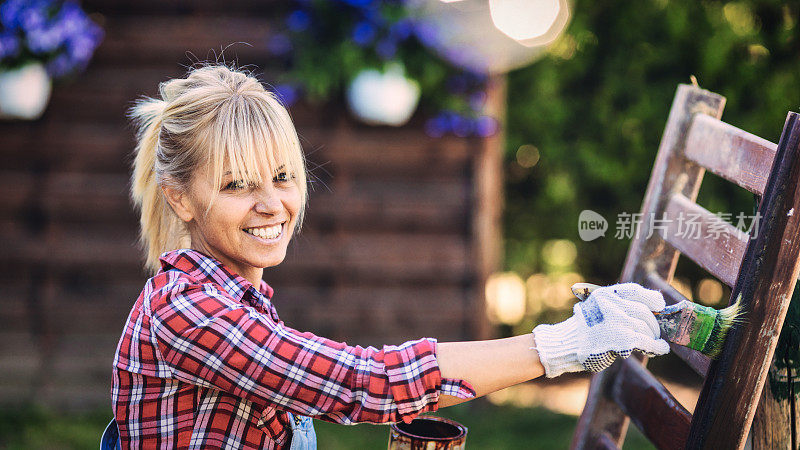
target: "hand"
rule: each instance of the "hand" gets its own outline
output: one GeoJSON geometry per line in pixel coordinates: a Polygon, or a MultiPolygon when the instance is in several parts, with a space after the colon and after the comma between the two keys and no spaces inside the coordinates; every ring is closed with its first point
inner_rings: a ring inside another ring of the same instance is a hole
{"type": "Polygon", "coordinates": [[[659,339],[660,331],[657,321],[652,312],[663,310],[666,304],[660,292],[647,289],[635,283],[625,283],[595,289],[586,300],[575,304],[573,308],[574,315],[565,321],[554,325],[540,325],[533,329],[536,349],[547,377],[555,377],[565,372],[584,371],[598,372],[608,367],[618,358],[628,358],[633,350],[638,350],[649,356],[663,355],[669,352],[669,345],[665,340],[659,339]]]}

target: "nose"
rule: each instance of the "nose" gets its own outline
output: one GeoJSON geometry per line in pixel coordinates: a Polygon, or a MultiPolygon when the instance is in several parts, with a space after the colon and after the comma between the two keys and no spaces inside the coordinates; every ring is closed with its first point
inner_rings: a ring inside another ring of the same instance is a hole
{"type": "Polygon", "coordinates": [[[267,183],[255,191],[255,200],[254,209],[257,213],[266,214],[275,214],[281,210],[282,204],[278,191],[271,183],[267,183]]]}

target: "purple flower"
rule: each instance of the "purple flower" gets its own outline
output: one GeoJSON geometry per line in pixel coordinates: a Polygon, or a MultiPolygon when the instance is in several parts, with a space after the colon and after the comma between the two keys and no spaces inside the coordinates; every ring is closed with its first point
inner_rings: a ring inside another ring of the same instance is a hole
{"type": "Polygon", "coordinates": [[[85,34],[78,34],[71,37],[67,42],[67,54],[73,59],[80,61],[86,61],[90,59],[95,47],[94,40],[89,36],[85,34]]]}
{"type": "Polygon", "coordinates": [[[418,39],[425,45],[433,47],[437,46],[439,42],[439,37],[438,32],[435,26],[429,23],[420,21],[414,23],[414,32],[418,39]]]}
{"type": "Polygon", "coordinates": [[[17,56],[20,50],[20,41],[14,34],[9,32],[4,33],[0,34],[0,60],[7,57],[13,58],[13,57],[17,56]]]}
{"type": "Polygon", "coordinates": [[[430,119],[426,121],[425,126],[425,131],[429,136],[434,137],[441,137],[451,130],[449,117],[448,117],[447,113],[441,113],[435,117],[430,119]]]}
{"type": "Polygon", "coordinates": [[[409,19],[402,19],[397,22],[391,26],[390,31],[390,35],[400,42],[410,37],[414,30],[413,22],[409,19]]]}
{"type": "Polygon", "coordinates": [[[11,31],[15,30],[19,26],[21,13],[24,8],[26,3],[25,0],[8,0],[0,4],[0,22],[6,30],[11,31]]]}
{"type": "Polygon", "coordinates": [[[71,2],[66,2],[56,18],[56,20],[64,30],[65,35],[72,35],[78,33],[83,29],[93,24],[76,3],[69,1],[71,2]]]}
{"type": "Polygon", "coordinates": [[[60,47],[64,41],[64,36],[63,29],[59,27],[45,27],[32,29],[27,33],[26,40],[28,48],[35,54],[46,54],[54,51],[60,47]]]}
{"type": "Polygon", "coordinates": [[[488,116],[480,116],[476,121],[475,126],[475,130],[477,135],[481,137],[488,137],[494,135],[499,129],[499,124],[495,118],[488,116]]]}
{"type": "Polygon", "coordinates": [[[70,58],[79,62],[88,62],[92,55],[95,49],[99,44],[103,37],[104,33],[102,29],[87,19],[85,23],[86,27],[69,36],[66,43],[67,52],[70,58]]]}
{"type": "Polygon", "coordinates": [[[473,128],[473,124],[471,120],[463,116],[459,115],[453,115],[451,119],[451,126],[454,134],[459,137],[466,137],[472,134],[473,128]]]}
{"type": "Polygon", "coordinates": [[[45,11],[37,8],[35,4],[22,10],[19,19],[21,26],[25,32],[30,33],[42,29],[45,25],[47,19],[45,15],[45,11]]]}
{"type": "Polygon", "coordinates": [[[379,6],[374,4],[362,10],[364,16],[366,20],[374,25],[381,26],[385,24],[386,20],[383,16],[380,10],[377,6],[379,6]]]}
{"type": "Polygon", "coordinates": [[[7,33],[0,33],[0,58],[16,55],[24,48],[45,65],[50,75],[56,78],[86,67],[94,51],[104,36],[104,31],[87,16],[78,3],[72,0],[8,0],[4,2],[0,1],[0,22],[7,33]]]}
{"type": "Polygon", "coordinates": [[[352,35],[352,39],[360,46],[366,46],[374,39],[376,30],[374,26],[370,23],[365,21],[361,21],[355,25],[352,35]]]}
{"type": "Polygon", "coordinates": [[[298,97],[298,89],[292,85],[286,84],[279,84],[274,87],[274,92],[278,99],[286,106],[290,106],[296,102],[298,97]]]}
{"type": "Polygon", "coordinates": [[[372,3],[373,0],[339,0],[343,3],[359,8],[366,6],[372,3]]]}
{"type": "Polygon", "coordinates": [[[458,66],[464,67],[469,65],[468,50],[460,47],[458,48],[446,47],[448,48],[443,49],[443,55],[445,59],[458,66]]]}
{"type": "Polygon", "coordinates": [[[49,75],[53,78],[58,78],[68,74],[76,69],[76,64],[71,60],[67,54],[61,54],[46,64],[46,69],[49,75]]]}
{"type": "Polygon", "coordinates": [[[278,56],[282,56],[288,54],[293,48],[291,40],[284,34],[275,34],[270,37],[267,44],[268,50],[273,54],[278,56]]]}
{"type": "Polygon", "coordinates": [[[375,49],[377,54],[384,60],[388,60],[394,57],[397,50],[397,46],[395,42],[388,39],[384,39],[379,41],[375,49]]]}
{"type": "Polygon", "coordinates": [[[287,18],[287,25],[290,30],[298,32],[306,30],[309,27],[311,20],[310,16],[305,11],[299,10],[294,10],[287,18]]]}

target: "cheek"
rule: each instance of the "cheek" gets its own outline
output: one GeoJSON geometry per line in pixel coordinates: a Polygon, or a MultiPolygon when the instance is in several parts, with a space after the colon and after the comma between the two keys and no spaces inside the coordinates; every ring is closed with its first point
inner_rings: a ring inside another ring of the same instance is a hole
{"type": "Polygon", "coordinates": [[[227,201],[223,204],[215,205],[209,214],[206,223],[206,230],[218,235],[235,235],[240,231],[242,211],[247,211],[246,206],[241,205],[245,202],[231,201],[227,201]]]}
{"type": "Polygon", "coordinates": [[[297,216],[298,216],[302,200],[299,188],[294,188],[289,194],[286,199],[284,203],[286,208],[290,213],[293,219],[296,220],[297,216]]]}

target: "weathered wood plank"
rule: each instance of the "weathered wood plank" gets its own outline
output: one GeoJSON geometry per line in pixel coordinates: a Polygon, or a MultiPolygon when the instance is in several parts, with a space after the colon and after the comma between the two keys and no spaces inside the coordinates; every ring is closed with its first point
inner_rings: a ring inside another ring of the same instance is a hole
{"type": "Polygon", "coordinates": [[[713,214],[682,195],[677,193],[669,197],[664,213],[666,223],[659,231],[662,237],[675,248],[728,286],[735,284],[744,252],[750,237],[721,218],[713,214]]]}
{"type": "Polygon", "coordinates": [[[87,12],[101,11],[105,15],[122,15],[139,13],[150,14],[157,14],[162,16],[196,14],[232,14],[274,16],[289,7],[289,3],[284,1],[266,0],[255,2],[251,0],[229,0],[222,2],[215,0],[178,0],[167,2],[160,0],[141,0],[134,2],[123,0],[83,0],[82,5],[87,12]]]}
{"type": "Polygon", "coordinates": [[[776,144],[754,135],[707,115],[700,114],[695,116],[687,137],[685,154],[687,158],[699,164],[708,170],[758,195],[762,195],[777,148],[776,144]]]}
{"type": "MultiPolygon", "coordinates": [[[[235,0],[223,4],[209,0],[166,2],[151,0],[136,2],[91,0],[84,6],[103,24],[107,36],[82,76],[55,89],[44,116],[38,121],[0,122],[0,267],[5,281],[17,283],[0,318],[0,328],[22,332],[36,324],[40,347],[21,347],[30,357],[47,364],[36,373],[20,372],[36,395],[25,397],[62,407],[107,404],[110,366],[102,368],[106,350],[89,348],[93,356],[69,358],[86,349],[79,343],[60,353],[59,337],[85,334],[89,327],[118,339],[121,329],[113,326],[134,300],[145,278],[136,241],[137,219],[128,199],[127,184],[135,136],[124,114],[139,95],[156,96],[159,82],[183,75],[194,60],[216,57],[209,51],[242,40],[253,45],[234,44],[225,51],[226,61],[251,66],[265,83],[273,83],[282,67],[268,54],[265,38],[288,3],[235,0]],[[49,384],[39,379],[51,367],[67,375],[49,384]],[[58,311],[72,315],[73,321],[59,321],[58,311]],[[3,180],[8,174],[23,176],[3,180]]],[[[338,322],[330,332],[357,341],[364,331],[351,327],[366,313],[384,317],[387,327],[367,336],[374,344],[394,342],[401,333],[418,338],[422,329],[436,330],[431,335],[461,339],[478,337],[483,295],[479,273],[489,255],[475,249],[483,243],[473,226],[483,219],[480,215],[500,209],[491,198],[476,216],[471,215],[486,193],[499,186],[486,185],[476,194],[476,183],[497,183],[497,173],[477,172],[476,160],[492,171],[500,167],[501,139],[429,138],[422,131],[422,113],[402,128],[372,127],[357,123],[337,101],[315,106],[302,101],[289,108],[314,171],[321,179],[312,193],[307,228],[292,243],[287,261],[264,275],[279,297],[286,292],[282,287],[301,284],[306,292],[281,305],[281,316],[288,319],[293,308],[316,325],[332,323],[330,309],[316,307],[311,314],[304,305],[334,304],[351,322],[338,322]],[[422,307],[443,312],[429,316],[402,313],[422,307]],[[349,300],[364,309],[346,308],[349,300]],[[369,294],[385,296],[390,300],[372,299],[369,294]],[[335,190],[327,193],[325,183],[335,190]]],[[[5,386],[0,379],[0,404],[10,400],[4,393],[18,394],[24,385],[5,386]]],[[[490,94],[489,102],[502,106],[504,98],[490,94]]]]}
{"type": "MultiPolygon", "coordinates": [[[[680,156],[693,114],[701,113],[720,118],[725,101],[723,96],[688,85],[680,85],[674,98],[642,205],[642,218],[659,218],[679,177],[684,177],[679,192],[692,201],[696,198],[704,170],[680,156]]],[[[619,364],[615,365],[593,376],[586,405],[580,418],[572,443],[572,448],[590,448],[589,437],[607,431],[620,446],[628,426],[628,419],[615,403],[603,395],[619,369],[619,364]]],[[[643,282],[651,271],[668,281],[672,279],[679,252],[664,245],[663,239],[651,230],[646,219],[645,225],[635,237],[629,249],[621,277],[622,282],[643,282]]]]}
{"type": "Polygon", "coordinates": [[[800,210],[800,115],[790,112],[780,140],[776,157],[759,209],[761,220],[758,236],[748,247],[742,263],[740,276],[732,293],[732,300],[740,296],[746,320],[743,326],[734,327],[730,330],[720,357],[711,364],[707,379],[697,404],[687,447],[711,449],[725,448],[740,449],[744,447],[747,432],[751,425],[787,310],[800,268],[800,214],[795,213],[800,210]]]}
{"type": "Polygon", "coordinates": [[[777,449],[795,450],[800,440],[800,396],[796,371],[792,367],[791,360],[775,361],[779,356],[777,352],[768,373],[766,382],[753,420],[751,432],[753,450],[768,450],[777,449]]]}
{"type": "Polygon", "coordinates": [[[197,60],[216,59],[224,48],[225,60],[263,61],[270,58],[267,43],[273,29],[269,16],[257,15],[248,16],[216,15],[198,15],[162,16],[145,14],[107,15],[105,26],[110,31],[96,51],[92,64],[131,64],[147,62],[147,64],[164,63],[174,64],[182,62],[188,65],[197,60]],[[195,55],[190,61],[189,54],[195,55]]]}
{"type": "Polygon", "coordinates": [[[658,449],[677,449],[682,447],[687,438],[692,417],[690,413],[684,408],[660,382],[637,361],[628,359],[623,362],[611,389],[610,395],[630,419],[658,449]]]}
{"type": "MultiPolygon", "coordinates": [[[[363,232],[356,234],[345,234],[326,237],[307,235],[300,235],[288,251],[286,262],[274,270],[280,273],[286,272],[298,274],[305,270],[321,270],[338,276],[365,277],[369,278],[384,277],[388,280],[435,280],[439,278],[450,280],[463,280],[471,274],[468,243],[460,234],[400,234],[389,232],[363,232]]],[[[58,238],[47,241],[23,235],[0,235],[0,245],[6,250],[0,254],[0,260],[12,261],[18,264],[45,264],[52,270],[73,270],[78,267],[104,270],[139,267],[141,256],[133,233],[117,230],[64,228],[63,233],[57,234],[58,238]]]]}

